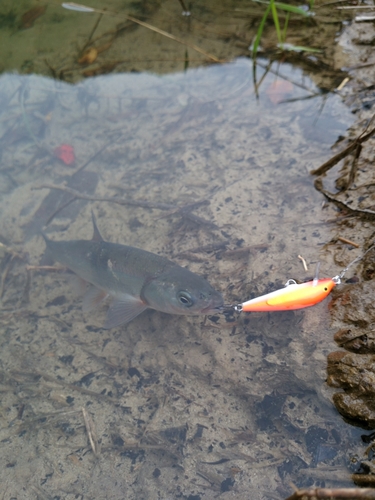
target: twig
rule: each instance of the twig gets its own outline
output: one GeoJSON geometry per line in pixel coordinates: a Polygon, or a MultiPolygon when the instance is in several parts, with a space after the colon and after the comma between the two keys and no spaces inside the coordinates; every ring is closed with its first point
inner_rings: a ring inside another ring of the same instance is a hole
{"type": "Polygon", "coordinates": [[[192,248],[179,253],[173,256],[178,257],[185,254],[186,253],[193,253],[191,254],[200,253],[209,253],[214,252],[220,250],[225,250],[228,244],[229,244],[229,240],[224,241],[201,246],[192,248]]]}
{"type": "Polygon", "coordinates": [[[214,223],[206,220],[201,217],[198,216],[193,214],[188,211],[185,211],[181,206],[181,210],[177,210],[175,213],[180,215],[184,218],[198,225],[203,225],[208,227],[212,229],[219,229],[219,227],[214,223]]]}
{"type": "MultiPolygon", "coordinates": [[[[84,169],[93,161],[108,147],[112,144],[119,138],[116,134],[110,141],[103,146],[97,151],[87,160],[80,166],[76,170],[73,175],[77,174],[84,169]]],[[[47,220],[44,225],[47,226],[56,216],[60,212],[69,205],[77,199],[74,195],[73,196],[64,203],[63,203],[51,214],[47,220]]]]}
{"type": "Polygon", "coordinates": [[[82,407],[82,411],[86,428],[92,450],[96,458],[98,456],[100,451],[98,441],[95,430],[95,426],[93,421],[87,411],[84,407],[82,407]]]}
{"type": "Polygon", "coordinates": [[[85,44],[81,50],[81,54],[83,54],[85,50],[88,46],[89,45],[96,30],[102,18],[103,14],[104,13],[99,13],[99,15],[89,36],[85,44]]]}
{"type": "Polygon", "coordinates": [[[352,500],[375,499],[375,489],[371,488],[337,488],[332,489],[326,488],[318,488],[311,490],[299,490],[294,493],[289,497],[285,500],[311,499],[316,500],[324,499],[326,500],[330,499],[341,500],[347,499],[348,500],[352,500]]]}
{"type": "Polygon", "coordinates": [[[337,240],[347,244],[351,245],[356,248],[358,248],[361,246],[356,243],[343,237],[338,237],[337,240]]]}
{"type": "Polygon", "coordinates": [[[148,29],[156,32],[181,44],[182,44],[191,48],[197,52],[202,54],[217,63],[221,63],[221,60],[211,54],[210,54],[194,44],[183,40],[171,34],[142,21],[137,19],[132,16],[126,15],[127,19],[148,29]]]}
{"type": "Polygon", "coordinates": [[[47,226],[56,216],[61,211],[68,206],[77,199],[75,196],[73,196],[57,208],[50,216],[47,220],[44,225],[47,226]]]}
{"type": "Polygon", "coordinates": [[[200,200],[202,201],[195,202],[179,207],[175,207],[167,214],[162,216],[161,218],[168,217],[172,215],[179,215],[184,218],[198,225],[203,225],[208,227],[212,229],[220,229],[216,224],[206,220],[198,216],[191,213],[194,208],[204,205],[208,205],[211,203],[207,200],[200,200]]]}
{"type": "Polygon", "coordinates": [[[97,151],[85,162],[82,165],[76,169],[73,175],[81,171],[82,170],[98,156],[106,149],[116,141],[121,135],[119,134],[114,134],[114,137],[113,137],[102,147],[97,151]]]}
{"type": "Polygon", "coordinates": [[[171,205],[164,204],[160,203],[155,203],[139,200],[141,201],[125,200],[119,197],[98,197],[90,195],[86,195],[64,185],[43,184],[39,186],[33,187],[32,186],[32,190],[47,189],[55,189],[63,191],[73,195],[75,197],[81,199],[92,201],[98,201],[114,203],[122,205],[138,206],[146,208],[155,208],[163,210],[171,208],[171,205]]]}
{"type": "MultiPolygon", "coordinates": [[[[154,26],[144,22],[132,16],[128,15],[123,15],[124,18],[134,23],[144,27],[159,34],[163,36],[171,39],[183,45],[187,46],[191,48],[197,52],[204,55],[213,61],[217,63],[221,63],[221,60],[192,43],[183,40],[173,35],[154,26]]],[[[93,8],[89,7],[91,12],[97,12],[102,14],[106,14],[118,17],[118,13],[93,8]]],[[[77,8],[72,10],[77,10],[82,5],[78,4],[72,4],[77,8]]]]}
{"type": "MultiPolygon", "coordinates": [[[[375,128],[371,129],[367,134],[365,133],[373,122],[375,118],[375,115],[373,115],[363,132],[342,151],[334,156],[318,168],[309,172],[313,175],[321,175],[325,173],[338,163],[341,160],[347,156],[353,151],[357,149],[361,144],[369,139],[375,132],[375,128]]],[[[359,157],[360,150],[358,154],[359,157]]]]}
{"type": "Polygon", "coordinates": [[[305,259],[300,255],[298,255],[298,258],[301,260],[305,271],[307,272],[308,270],[307,264],[305,259]]]}
{"type": "Polygon", "coordinates": [[[375,182],[371,182],[369,183],[364,184],[360,185],[359,185],[350,189],[351,191],[355,191],[360,189],[365,188],[371,187],[375,185],[375,182]]]}
{"type": "MultiPolygon", "coordinates": [[[[295,86],[307,91],[308,92],[309,92],[314,98],[316,94],[317,93],[312,90],[306,86],[296,81],[291,79],[287,76],[282,74],[277,70],[272,69],[273,60],[272,62],[267,64],[267,65],[262,63],[257,60],[256,65],[261,67],[267,71],[265,72],[269,72],[272,73],[278,77],[282,78],[282,79],[291,83],[295,86]]],[[[261,80],[262,81],[264,77],[264,75],[261,80]]],[[[258,88],[260,84],[259,82],[258,86],[258,88]]]]}
{"type": "MultiPolygon", "coordinates": [[[[31,188],[32,190],[45,189],[58,189],[59,191],[63,191],[72,195],[73,196],[82,200],[97,201],[106,201],[110,203],[116,203],[119,205],[127,205],[139,207],[150,208],[161,208],[163,205],[160,203],[153,203],[146,201],[141,201],[125,200],[121,198],[117,197],[94,196],[89,194],[80,193],[80,192],[67,186],[62,185],[50,184],[41,184],[40,186],[36,186],[31,188]]],[[[168,209],[170,209],[170,205],[168,205],[168,209]]]]}
{"type": "Polygon", "coordinates": [[[345,86],[350,80],[349,76],[348,78],[347,76],[346,79],[345,77],[341,83],[340,83],[336,89],[336,91],[338,91],[342,90],[345,86]]]}
{"type": "Polygon", "coordinates": [[[245,257],[252,253],[253,253],[259,250],[260,251],[265,250],[270,246],[267,244],[261,244],[257,245],[253,245],[244,247],[240,247],[235,249],[229,249],[218,253],[219,257],[233,259],[245,257]]]}
{"type": "Polygon", "coordinates": [[[128,200],[118,197],[99,197],[82,193],[79,192],[65,185],[43,184],[39,186],[32,187],[32,190],[47,189],[55,189],[63,191],[72,195],[76,198],[92,201],[113,203],[121,205],[125,205],[134,206],[152,209],[167,210],[174,209],[169,215],[178,214],[187,219],[199,224],[207,225],[213,229],[218,229],[217,225],[200,217],[190,213],[190,210],[195,207],[200,205],[210,203],[205,200],[199,202],[195,202],[181,207],[173,207],[173,205],[169,204],[153,202],[149,202],[145,200],[128,200]]]}
{"type": "Polygon", "coordinates": [[[66,267],[56,266],[52,266],[44,265],[46,266],[31,265],[27,265],[26,268],[27,271],[34,271],[34,270],[38,271],[42,271],[59,272],[66,271],[67,269],[66,267]]]}
{"type": "Polygon", "coordinates": [[[310,171],[310,174],[315,175],[321,175],[325,173],[338,163],[341,160],[351,153],[356,147],[357,146],[357,142],[355,141],[352,143],[346,148],[345,149],[334,156],[318,168],[310,171]]]}
{"type": "Polygon", "coordinates": [[[322,182],[320,178],[316,179],[314,184],[315,188],[319,191],[330,201],[334,202],[338,206],[343,209],[347,210],[351,215],[359,216],[364,218],[368,220],[375,220],[375,211],[367,209],[353,209],[349,204],[339,200],[332,194],[325,190],[323,186],[322,182]]]}
{"type": "MultiPolygon", "coordinates": [[[[375,485],[375,475],[373,474],[352,474],[352,479],[356,485],[360,486],[364,486],[375,485]]],[[[375,488],[371,488],[373,489],[371,490],[375,492],[375,488]]],[[[369,498],[375,498],[375,494],[374,492],[374,496],[369,498]]]]}
{"type": "Polygon", "coordinates": [[[362,150],[362,145],[358,144],[355,150],[355,155],[354,155],[349,175],[348,180],[344,189],[343,190],[347,189],[351,186],[354,181],[357,172],[358,166],[358,161],[360,154],[362,150]]]}
{"type": "Polygon", "coordinates": [[[28,374],[25,371],[25,375],[30,377],[37,376],[44,380],[44,382],[49,383],[56,384],[72,391],[75,391],[98,399],[104,401],[111,403],[115,403],[115,399],[111,397],[79,386],[74,383],[67,383],[63,381],[57,379],[49,375],[45,372],[39,372],[35,371],[28,374]]]}

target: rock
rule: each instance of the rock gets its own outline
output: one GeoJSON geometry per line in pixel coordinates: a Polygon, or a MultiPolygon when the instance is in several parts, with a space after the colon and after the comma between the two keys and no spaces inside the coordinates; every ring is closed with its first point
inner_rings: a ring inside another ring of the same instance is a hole
{"type": "Polygon", "coordinates": [[[327,382],[330,387],[341,388],[345,391],[337,393],[333,396],[334,403],[337,409],[344,417],[361,426],[368,428],[375,428],[375,355],[366,354],[362,355],[340,351],[329,353],[327,371],[328,375],[327,382]]]}
{"type": "Polygon", "coordinates": [[[334,339],[337,344],[342,347],[348,351],[355,353],[362,354],[375,354],[375,332],[368,330],[364,330],[360,328],[353,327],[351,328],[344,328],[340,330],[334,335],[334,339]]]}

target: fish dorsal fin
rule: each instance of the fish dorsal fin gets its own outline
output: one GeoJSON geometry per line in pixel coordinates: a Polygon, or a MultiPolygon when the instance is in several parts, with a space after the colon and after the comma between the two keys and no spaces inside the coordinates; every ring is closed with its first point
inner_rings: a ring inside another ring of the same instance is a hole
{"type": "Polygon", "coordinates": [[[129,322],[144,311],[148,306],[139,299],[130,295],[124,295],[116,299],[111,303],[107,313],[107,317],[104,326],[105,329],[109,329],[120,325],[129,322]]]}
{"type": "Polygon", "coordinates": [[[94,214],[92,210],[92,214],[93,230],[94,230],[93,234],[92,241],[97,241],[97,242],[101,241],[105,241],[104,240],[101,235],[97,226],[96,219],[95,215],[94,214]]]}

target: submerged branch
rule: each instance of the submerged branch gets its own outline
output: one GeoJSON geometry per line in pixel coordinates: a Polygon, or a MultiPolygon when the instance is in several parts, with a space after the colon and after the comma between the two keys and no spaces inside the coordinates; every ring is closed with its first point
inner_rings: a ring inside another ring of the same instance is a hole
{"type": "Polygon", "coordinates": [[[328,200],[334,202],[338,206],[343,209],[347,211],[352,215],[359,216],[364,218],[368,220],[375,220],[375,211],[367,209],[358,209],[352,208],[349,204],[337,199],[333,194],[325,190],[322,183],[321,179],[316,179],[314,184],[316,189],[322,193],[328,200]]]}
{"type": "MultiPolygon", "coordinates": [[[[325,173],[337,164],[341,160],[347,156],[354,151],[360,149],[359,147],[371,137],[375,134],[375,128],[371,129],[370,132],[366,133],[369,127],[373,122],[375,118],[375,114],[373,116],[367,125],[364,131],[355,139],[342,151],[335,155],[333,157],[318,168],[311,171],[310,173],[313,175],[321,175],[325,173]]],[[[356,159],[358,159],[357,156],[359,156],[360,150],[356,154],[356,159]]]]}
{"type": "MultiPolygon", "coordinates": [[[[181,206],[177,206],[170,204],[154,202],[150,202],[145,200],[130,200],[119,197],[100,197],[81,193],[65,185],[43,184],[42,185],[33,187],[32,190],[47,189],[54,189],[62,191],[72,195],[74,198],[68,202],[70,203],[74,199],[81,199],[90,201],[114,203],[125,206],[133,206],[151,209],[168,210],[171,212],[166,216],[173,215],[178,215],[198,225],[203,225],[212,229],[219,229],[217,225],[198,216],[191,213],[191,210],[196,207],[202,205],[209,204],[209,200],[204,200],[181,206]]],[[[49,217],[48,224],[52,219],[54,217],[49,217]]],[[[56,212],[52,215],[55,216],[56,212]]]]}
{"type": "Polygon", "coordinates": [[[328,500],[332,499],[339,500],[352,500],[375,499],[375,489],[371,488],[318,488],[310,490],[299,490],[285,500],[297,500],[301,499],[306,500],[310,499],[315,500],[328,500]]]}

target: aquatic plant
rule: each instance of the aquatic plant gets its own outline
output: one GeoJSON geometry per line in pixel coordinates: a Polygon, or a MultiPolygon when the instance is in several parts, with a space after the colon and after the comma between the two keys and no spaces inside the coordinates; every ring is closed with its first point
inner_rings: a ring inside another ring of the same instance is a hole
{"type": "Polygon", "coordinates": [[[315,52],[319,52],[319,50],[307,47],[297,46],[285,43],[290,14],[296,14],[305,17],[310,17],[313,15],[312,8],[314,4],[314,0],[310,0],[310,9],[308,10],[288,4],[276,1],[277,0],[251,0],[258,3],[266,5],[266,9],[259,25],[252,47],[252,56],[254,60],[256,57],[260,42],[268,16],[272,14],[273,23],[275,28],[278,41],[278,47],[282,50],[302,51],[315,52]],[[281,27],[279,11],[285,12],[285,19],[283,27],[281,27]]]}

